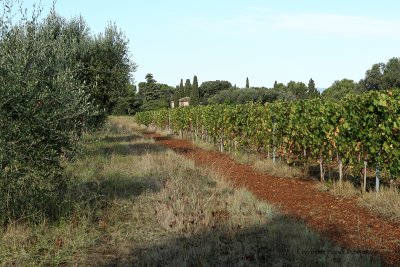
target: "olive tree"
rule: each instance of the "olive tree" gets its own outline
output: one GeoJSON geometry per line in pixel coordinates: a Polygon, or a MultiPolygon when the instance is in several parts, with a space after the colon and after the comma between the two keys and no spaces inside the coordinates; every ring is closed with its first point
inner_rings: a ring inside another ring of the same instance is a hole
{"type": "Polygon", "coordinates": [[[36,219],[43,217],[56,217],[60,212],[69,180],[63,172],[61,161],[73,158],[76,153],[82,133],[100,126],[112,104],[112,100],[116,95],[116,85],[126,91],[126,84],[130,79],[130,71],[136,66],[128,60],[126,44],[120,34],[113,28],[108,28],[104,34],[96,38],[92,37],[82,18],[67,21],[58,15],[53,8],[48,15],[43,18],[37,8],[30,16],[22,12],[16,16],[16,11],[21,10],[18,1],[5,1],[0,1],[3,9],[0,19],[0,211],[0,224],[18,218],[36,219]]]}

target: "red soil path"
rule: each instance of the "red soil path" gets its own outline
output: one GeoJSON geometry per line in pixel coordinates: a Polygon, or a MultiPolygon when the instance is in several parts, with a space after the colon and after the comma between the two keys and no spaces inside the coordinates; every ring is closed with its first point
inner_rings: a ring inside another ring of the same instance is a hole
{"type": "Polygon", "coordinates": [[[246,188],[258,197],[270,203],[278,205],[283,213],[301,220],[313,229],[319,232],[340,246],[356,251],[363,251],[380,256],[386,266],[400,266],[400,224],[381,218],[358,206],[356,199],[338,198],[328,193],[318,191],[315,187],[315,182],[306,180],[272,177],[258,172],[248,165],[238,163],[226,155],[217,152],[205,150],[195,147],[190,141],[170,139],[154,134],[149,134],[157,143],[166,146],[191,159],[200,166],[213,169],[218,173],[222,174],[233,182],[235,186],[246,188]]]}

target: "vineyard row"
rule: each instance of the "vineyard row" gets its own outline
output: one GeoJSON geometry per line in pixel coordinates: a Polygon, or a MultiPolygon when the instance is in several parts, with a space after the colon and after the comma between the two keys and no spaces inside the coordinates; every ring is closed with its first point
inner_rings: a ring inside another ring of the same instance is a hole
{"type": "Polygon", "coordinates": [[[400,173],[400,90],[374,91],[358,95],[350,95],[339,101],[330,101],[319,99],[296,101],[278,101],[266,104],[252,103],[241,105],[219,105],[188,107],[142,112],[135,115],[135,121],[148,126],[153,125],[159,128],[168,128],[176,133],[184,133],[195,138],[207,139],[219,144],[222,150],[227,148],[263,151],[275,158],[277,151],[281,157],[289,161],[296,159],[305,162],[317,161],[320,166],[320,178],[324,180],[324,165],[334,162],[338,164],[339,174],[339,182],[342,182],[344,166],[359,169],[362,178],[366,180],[366,170],[367,166],[376,168],[378,187],[380,174],[383,171],[393,178],[398,177],[400,173]]]}

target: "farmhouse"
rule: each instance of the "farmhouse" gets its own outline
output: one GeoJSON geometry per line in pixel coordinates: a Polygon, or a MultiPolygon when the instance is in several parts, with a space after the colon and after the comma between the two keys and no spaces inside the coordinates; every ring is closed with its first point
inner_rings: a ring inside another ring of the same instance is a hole
{"type": "Polygon", "coordinates": [[[179,106],[181,107],[185,106],[189,106],[190,101],[190,97],[186,97],[179,99],[179,106]]]}
{"type": "MultiPolygon", "coordinates": [[[[189,106],[190,101],[190,97],[183,97],[185,98],[180,98],[179,101],[179,107],[189,106]]],[[[171,101],[170,102],[170,107],[173,108],[175,107],[175,104],[173,100],[171,101]]]]}

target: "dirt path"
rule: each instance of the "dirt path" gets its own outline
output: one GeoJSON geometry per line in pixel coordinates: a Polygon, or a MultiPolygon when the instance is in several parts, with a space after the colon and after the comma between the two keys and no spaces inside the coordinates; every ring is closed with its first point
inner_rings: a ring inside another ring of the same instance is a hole
{"type": "Polygon", "coordinates": [[[308,225],[341,246],[356,251],[364,251],[381,256],[385,264],[389,266],[400,266],[400,225],[378,217],[367,210],[358,206],[355,199],[346,199],[338,198],[328,193],[318,191],[314,188],[315,182],[296,179],[278,178],[259,173],[249,166],[235,162],[229,156],[213,151],[208,151],[195,147],[188,141],[165,138],[155,134],[147,135],[154,138],[157,143],[164,145],[189,158],[202,167],[211,168],[234,182],[235,186],[245,187],[258,197],[270,203],[280,206],[282,212],[288,215],[304,221],[308,225]]]}

